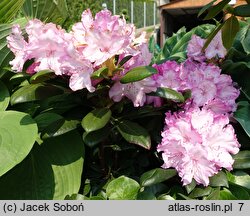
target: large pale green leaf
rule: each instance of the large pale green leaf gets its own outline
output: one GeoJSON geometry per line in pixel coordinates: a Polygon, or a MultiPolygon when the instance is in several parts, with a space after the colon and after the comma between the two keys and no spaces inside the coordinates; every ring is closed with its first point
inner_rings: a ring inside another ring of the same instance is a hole
{"type": "Polygon", "coordinates": [[[6,23],[10,21],[11,21],[12,18],[16,16],[17,13],[22,6],[25,0],[1,0],[0,5],[0,23],[6,23]]]}
{"type": "Polygon", "coordinates": [[[10,97],[9,92],[6,86],[0,81],[0,111],[4,111],[8,106],[10,99],[10,97]]]}
{"type": "Polygon", "coordinates": [[[3,70],[4,67],[9,66],[9,61],[13,59],[15,57],[7,46],[7,42],[6,37],[11,33],[11,29],[14,23],[15,24],[19,24],[21,27],[23,29],[27,22],[28,21],[24,18],[21,18],[10,24],[0,24],[0,77],[2,76],[3,70]]]}
{"type": "Polygon", "coordinates": [[[109,121],[111,117],[111,110],[107,108],[99,108],[101,109],[96,109],[87,114],[82,120],[82,126],[85,130],[87,132],[95,131],[100,129],[104,127],[109,121]]]}
{"type": "Polygon", "coordinates": [[[37,18],[43,21],[49,22],[53,22],[57,24],[61,24],[65,21],[68,16],[68,10],[66,0],[25,0],[25,2],[23,6],[23,11],[25,15],[31,18],[37,18]]]}
{"type": "Polygon", "coordinates": [[[177,174],[176,170],[172,169],[165,169],[158,168],[151,170],[143,174],[140,178],[140,182],[141,186],[148,186],[162,182],[167,180],[171,178],[177,174]]]}
{"type": "Polygon", "coordinates": [[[250,191],[250,176],[246,173],[242,171],[237,171],[234,175],[234,179],[233,183],[234,183],[241,186],[249,189],[250,191]]]}
{"type": "Polygon", "coordinates": [[[250,104],[246,101],[240,101],[242,102],[238,103],[237,111],[234,113],[234,117],[241,125],[249,137],[250,137],[250,104]]]}
{"type": "Polygon", "coordinates": [[[120,176],[120,177],[111,181],[108,185],[106,190],[108,198],[111,200],[132,200],[136,199],[138,191],[139,191],[140,187],[139,183],[132,179],[125,176],[120,176]]]}
{"type": "Polygon", "coordinates": [[[15,104],[33,101],[39,100],[43,100],[45,99],[53,96],[62,94],[64,91],[60,88],[56,86],[52,85],[47,85],[40,83],[36,84],[32,84],[24,86],[20,88],[11,95],[11,101],[10,99],[11,105],[15,105],[15,104]]]}
{"type": "Polygon", "coordinates": [[[237,199],[231,192],[231,191],[226,188],[224,188],[221,192],[220,190],[220,195],[219,199],[222,200],[237,200],[237,199]]]}
{"type": "Polygon", "coordinates": [[[1,111],[0,114],[0,176],[1,176],[11,169],[23,160],[27,156],[31,149],[38,135],[38,129],[36,124],[34,120],[30,116],[25,113],[18,112],[14,111],[1,111]]]}
{"type": "Polygon", "coordinates": [[[157,73],[157,70],[155,68],[148,66],[142,66],[134,68],[129,71],[121,78],[120,82],[124,84],[127,83],[135,82],[143,79],[153,75],[157,73]]]}
{"type": "Polygon", "coordinates": [[[80,134],[76,131],[72,131],[61,136],[45,140],[42,145],[36,145],[34,148],[25,160],[0,178],[0,199],[64,199],[66,195],[70,195],[78,193],[80,187],[83,164],[84,150],[84,146],[80,134]]]}
{"type": "Polygon", "coordinates": [[[124,120],[118,124],[118,130],[122,136],[127,142],[139,145],[140,146],[147,149],[150,149],[151,145],[151,141],[150,136],[147,131],[143,127],[136,123],[130,121],[124,120]]]}

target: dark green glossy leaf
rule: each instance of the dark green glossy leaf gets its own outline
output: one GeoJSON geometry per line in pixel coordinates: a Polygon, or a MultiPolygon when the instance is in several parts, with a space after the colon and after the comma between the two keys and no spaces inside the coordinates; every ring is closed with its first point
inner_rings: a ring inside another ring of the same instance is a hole
{"type": "Polygon", "coordinates": [[[151,145],[151,141],[150,136],[146,130],[138,124],[130,121],[124,120],[118,124],[118,130],[122,136],[127,142],[139,145],[140,146],[147,149],[150,149],[151,145]]]}
{"type": "Polygon", "coordinates": [[[205,188],[195,188],[191,193],[189,196],[191,198],[195,198],[207,196],[211,194],[212,190],[212,189],[211,187],[207,187],[205,188]]]}
{"type": "Polygon", "coordinates": [[[209,185],[215,187],[222,186],[229,187],[227,178],[226,174],[222,171],[220,171],[220,172],[212,177],[210,177],[209,181],[209,185]]]}
{"type": "Polygon", "coordinates": [[[136,199],[138,192],[140,188],[140,185],[134,180],[125,176],[120,176],[120,177],[111,181],[108,185],[106,189],[106,191],[107,195],[110,200],[132,200],[136,199]]]}
{"type": "Polygon", "coordinates": [[[220,195],[219,199],[222,200],[237,200],[237,199],[231,192],[231,191],[226,188],[224,188],[221,192],[220,190],[220,195]]]}
{"type": "Polygon", "coordinates": [[[24,81],[29,79],[30,77],[30,75],[26,73],[19,72],[19,73],[14,74],[10,79],[10,83],[13,85],[19,85],[24,81]]]}
{"type": "Polygon", "coordinates": [[[16,15],[22,6],[25,1],[26,0],[1,0],[0,5],[0,23],[6,23],[12,20],[16,15]]]}
{"type": "Polygon", "coordinates": [[[243,187],[233,183],[231,183],[229,189],[232,194],[239,200],[249,200],[250,197],[248,191],[247,193],[247,189],[243,187]]]}
{"type": "Polygon", "coordinates": [[[82,120],[82,126],[87,133],[98,130],[102,128],[108,123],[110,119],[112,114],[110,109],[106,108],[99,108],[101,109],[96,109],[87,114],[82,120]]]}
{"type": "Polygon", "coordinates": [[[43,100],[50,97],[61,94],[64,92],[62,89],[56,86],[51,85],[39,84],[29,84],[31,85],[27,85],[20,88],[12,94],[11,99],[10,98],[11,105],[15,105],[15,104],[33,101],[39,100],[43,100]]]}
{"type": "Polygon", "coordinates": [[[234,169],[249,169],[250,167],[250,151],[249,151],[245,150],[247,151],[241,151],[237,154],[234,156],[233,157],[235,161],[233,165],[234,169]]]}
{"type": "Polygon", "coordinates": [[[83,140],[86,145],[90,147],[93,147],[98,144],[102,141],[106,139],[110,132],[110,129],[106,127],[105,127],[103,128],[102,128],[98,130],[90,132],[89,133],[85,132],[83,134],[83,140]]]}
{"type": "Polygon", "coordinates": [[[33,146],[38,135],[38,130],[37,126],[35,122],[28,114],[20,112],[14,111],[0,111],[0,177],[22,161],[29,153],[33,146]]]}
{"type": "Polygon", "coordinates": [[[231,48],[232,45],[235,37],[237,33],[239,30],[239,24],[238,19],[234,16],[230,16],[225,22],[222,28],[222,39],[224,47],[228,49],[231,48]]]}
{"type": "Polygon", "coordinates": [[[137,196],[137,200],[156,200],[156,197],[154,193],[150,191],[142,191],[144,192],[139,192],[137,196]]]}
{"type": "Polygon", "coordinates": [[[7,109],[5,108],[7,108],[9,104],[10,98],[9,92],[6,86],[0,81],[0,111],[3,111],[7,109]]]}
{"type": "Polygon", "coordinates": [[[55,113],[42,113],[35,117],[35,121],[36,121],[40,132],[45,133],[45,132],[50,133],[55,132],[62,126],[64,122],[64,118],[62,116],[55,113]]]}
{"type": "Polygon", "coordinates": [[[192,193],[192,191],[196,186],[196,182],[193,178],[192,181],[192,182],[184,187],[186,188],[188,195],[191,191],[192,193]]]}
{"type": "Polygon", "coordinates": [[[17,200],[28,199],[49,200],[53,199],[58,200],[64,199],[67,195],[76,194],[80,188],[84,157],[84,145],[80,135],[76,130],[63,135],[46,140],[40,145],[35,145],[30,154],[19,164],[13,169],[0,178],[0,199],[12,199],[17,200]]]}
{"type": "Polygon", "coordinates": [[[234,8],[233,13],[235,16],[248,17],[250,17],[250,5],[248,4],[244,4],[246,5],[240,5],[234,8]]]}
{"type": "Polygon", "coordinates": [[[218,200],[220,197],[220,188],[218,187],[216,188],[212,191],[210,195],[205,198],[207,200],[218,200]]]}
{"type": "Polygon", "coordinates": [[[140,178],[140,182],[141,186],[146,187],[144,186],[149,186],[155,184],[160,183],[167,180],[171,178],[177,174],[176,170],[172,169],[165,169],[157,168],[152,170],[151,170],[143,174],[140,178]]]}
{"type": "Polygon", "coordinates": [[[133,69],[129,71],[121,78],[120,82],[123,84],[139,81],[144,79],[157,73],[157,70],[155,68],[148,66],[141,66],[139,67],[133,68],[133,69]]]}
{"type": "Polygon", "coordinates": [[[44,70],[40,71],[36,73],[30,78],[30,82],[34,84],[35,83],[40,83],[55,77],[55,73],[53,71],[49,70],[44,70]]]}
{"type": "Polygon", "coordinates": [[[78,126],[79,124],[80,126],[80,121],[76,120],[65,120],[65,121],[62,126],[58,129],[57,127],[49,128],[48,132],[43,135],[42,138],[45,139],[47,138],[59,136],[71,131],[75,130],[78,126]]]}
{"type": "Polygon", "coordinates": [[[131,55],[127,55],[129,56],[124,57],[119,63],[118,67],[121,67],[122,66],[127,62],[134,56],[131,55]]]}
{"type": "Polygon", "coordinates": [[[185,99],[184,98],[182,94],[174,90],[173,89],[160,87],[161,88],[158,88],[156,92],[149,93],[151,94],[149,95],[157,96],[168,99],[173,100],[177,102],[184,102],[185,99]]]}
{"type": "Polygon", "coordinates": [[[215,0],[212,1],[204,6],[200,11],[199,10],[198,17],[199,17],[208,9],[217,1],[215,0]]]}
{"type": "Polygon", "coordinates": [[[246,101],[240,101],[242,102],[238,103],[237,111],[234,114],[234,118],[240,123],[244,130],[250,138],[250,104],[246,101]]]}
{"type": "Polygon", "coordinates": [[[249,25],[245,27],[246,31],[245,29],[245,34],[242,34],[241,38],[242,46],[244,50],[247,54],[250,54],[250,46],[249,42],[250,38],[250,25],[249,25]]]}
{"type": "Polygon", "coordinates": [[[205,16],[204,20],[208,20],[213,18],[223,10],[226,5],[231,1],[229,0],[224,0],[220,2],[209,10],[208,14],[205,16]]]}
{"type": "Polygon", "coordinates": [[[246,188],[250,190],[250,176],[248,175],[249,174],[242,171],[238,171],[234,173],[234,178],[235,178],[233,182],[234,183],[241,186],[246,188]]]}

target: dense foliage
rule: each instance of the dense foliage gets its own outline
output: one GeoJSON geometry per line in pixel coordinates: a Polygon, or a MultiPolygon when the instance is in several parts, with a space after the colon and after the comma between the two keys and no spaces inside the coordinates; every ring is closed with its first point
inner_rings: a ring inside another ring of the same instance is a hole
{"type": "Polygon", "coordinates": [[[105,11],[98,13],[96,17],[92,17],[90,11],[84,11],[81,22],[74,25],[72,32],[68,32],[49,22],[63,24],[68,16],[66,12],[68,7],[64,0],[58,0],[58,4],[45,0],[37,1],[35,5],[33,0],[3,0],[0,5],[0,43],[0,199],[151,199],[165,200],[182,199],[250,199],[250,178],[249,174],[250,162],[250,93],[249,76],[250,48],[249,44],[250,26],[248,21],[241,21],[234,32],[224,24],[220,27],[209,25],[199,26],[187,33],[184,27],[166,41],[163,48],[159,49],[152,37],[147,45],[144,35],[135,39],[133,26],[105,11]],[[16,13],[20,8],[30,20],[23,18],[13,21],[16,13]],[[226,33],[231,35],[227,41],[221,39],[226,33]],[[50,3],[50,7],[43,7],[50,3]]]}

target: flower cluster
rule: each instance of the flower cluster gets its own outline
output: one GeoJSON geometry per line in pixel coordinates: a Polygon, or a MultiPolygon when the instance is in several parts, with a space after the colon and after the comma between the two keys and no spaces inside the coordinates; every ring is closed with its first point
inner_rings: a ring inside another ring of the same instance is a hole
{"type": "Polygon", "coordinates": [[[145,38],[143,35],[139,38],[135,38],[135,29],[133,24],[126,24],[126,21],[118,16],[112,16],[110,11],[106,10],[101,11],[93,18],[90,10],[85,10],[82,15],[82,22],[77,23],[72,27],[72,31],[68,33],[63,29],[51,23],[46,24],[36,19],[29,21],[25,29],[28,36],[26,41],[23,36],[19,25],[13,25],[12,32],[7,38],[8,42],[8,46],[15,55],[15,59],[10,62],[13,70],[19,72],[23,70],[24,63],[28,60],[34,60],[34,62],[27,70],[28,73],[35,73],[42,70],[49,69],[55,72],[56,75],[65,75],[70,77],[69,87],[74,91],[86,88],[91,92],[95,91],[91,77],[92,73],[100,67],[108,65],[115,55],[119,55],[123,56],[130,55],[134,57],[125,65],[125,71],[132,67],[149,64],[152,57],[148,50],[145,38]]]}
{"type": "Polygon", "coordinates": [[[46,24],[38,20],[31,20],[26,27],[27,41],[23,36],[19,25],[14,25],[11,34],[7,37],[8,46],[15,55],[15,59],[10,62],[14,71],[22,71],[25,64],[29,59],[34,62],[25,70],[31,74],[47,69],[54,71],[56,75],[69,77],[69,87],[74,91],[86,88],[90,92],[95,92],[95,85],[103,80],[92,80],[93,72],[105,66],[108,72],[104,77],[110,81],[109,96],[114,102],[119,102],[125,97],[133,102],[134,107],[138,107],[153,103],[155,107],[163,106],[164,101],[161,97],[149,96],[148,93],[154,92],[159,88],[169,88],[181,93],[190,90],[192,95],[181,107],[184,111],[172,113],[166,112],[166,125],[162,133],[162,141],[157,148],[162,154],[164,162],[163,168],[174,167],[179,173],[184,185],[189,184],[193,178],[200,184],[207,186],[209,182],[209,178],[223,168],[231,170],[233,162],[231,154],[236,154],[239,150],[239,144],[235,136],[233,128],[229,123],[229,114],[236,110],[235,100],[239,96],[239,92],[229,75],[221,74],[221,68],[210,62],[215,62],[226,55],[226,51],[222,43],[220,31],[204,51],[202,50],[206,40],[193,35],[187,47],[187,60],[181,63],[173,61],[167,61],[161,64],[153,64],[158,73],[139,81],[123,84],[119,80],[130,70],[139,66],[147,66],[151,63],[152,55],[149,51],[145,34],[136,38],[134,25],[126,24],[126,21],[118,16],[112,16],[109,10],[100,11],[94,18],[89,9],[83,12],[81,22],[74,24],[71,31],[67,32],[63,29],[51,23],[46,24]],[[124,57],[128,59],[123,65],[119,66],[124,57]]]}
{"type": "Polygon", "coordinates": [[[198,184],[202,184],[206,186],[209,184],[209,178],[218,172],[223,167],[228,170],[232,169],[233,160],[231,154],[236,154],[239,150],[239,144],[235,136],[233,127],[229,123],[229,119],[226,115],[220,114],[216,114],[210,110],[195,108],[197,109],[191,109],[184,112],[171,114],[170,112],[167,112],[165,121],[166,125],[165,129],[162,133],[162,142],[158,147],[158,151],[163,151],[162,155],[164,162],[163,168],[173,167],[178,171],[179,175],[182,179],[183,185],[190,184],[193,178],[194,178],[198,184]]]}

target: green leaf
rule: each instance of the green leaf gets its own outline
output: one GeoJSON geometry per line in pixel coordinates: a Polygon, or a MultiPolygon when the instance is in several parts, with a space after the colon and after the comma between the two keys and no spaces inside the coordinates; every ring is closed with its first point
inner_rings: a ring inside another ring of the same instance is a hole
{"type": "Polygon", "coordinates": [[[247,193],[247,189],[243,187],[233,183],[230,183],[230,185],[229,189],[232,194],[239,200],[249,200],[250,197],[248,191],[247,193]]]}
{"type": "Polygon", "coordinates": [[[106,139],[110,132],[110,129],[106,127],[105,127],[103,128],[102,128],[98,130],[91,132],[88,133],[86,132],[83,133],[83,140],[86,145],[90,147],[93,147],[98,144],[102,141],[106,139]]]}
{"type": "Polygon", "coordinates": [[[240,151],[239,153],[234,156],[233,157],[235,161],[233,165],[234,169],[249,169],[250,167],[250,151],[244,150],[246,151],[240,151]]]}
{"type": "Polygon", "coordinates": [[[212,190],[212,189],[211,187],[207,187],[205,188],[195,188],[191,193],[189,196],[191,198],[195,198],[207,196],[211,194],[212,190]]]}
{"type": "Polygon", "coordinates": [[[50,199],[60,200],[64,199],[66,196],[78,193],[81,183],[81,178],[83,166],[84,150],[84,145],[80,135],[76,130],[60,136],[45,140],[42,145],[35,145],[30,154],[25,159],[25,160],[0,178],[0,199],[11,199],[18,200],[27,199],[31,200],[35,199],[42,200],[52,200],[50,199]]]}
{"type": "Polygon", "coordinates": [[[7,109],[5,108],[7,108],[9,104],[10,98],[9,92],[6,86],[0,81],[0,111],[3,111],[7,109]]]}
{"type": "MultiPolygon", "coordinates": [[[[10,23],[12,24],[0,24],[0,69],[2,69],[5,67],[9,66],[9,61],[11,61],[14,57],[13,53],[10,50],[7,46],[7,42],[6,38],[11,32],[12,27],[14,23],[10,23]]],[[[21,28],[22,30],[28,21],[24,18],[22,18],[15,21],[15,24],[19,24],[21,28]]],[[[0,70],[0,78],[4,71],[5,70],[0,70]]]]}
{"type": "Polygon", "coordinates": [[[82,120],[82,126],[86,132],[89,132],[98,130],[102,128],[108,123],[110,119],[112,114],[110,109],[106,108],[99,108],[101,109],[96,109],[87,114],[82,120]]]}
{"type": "Polygon", "coordinates": [[[165,169],[158,168],[151,170],[143,174],[140,178],[140,182],[141,186],[146,187],[144,186],[149,186],[155,184],[160,183],[169,179],[176,175],[176,170],[172,169],[165,169]]]}
{"type": "Polygon", "coordinates": [[[137,194],[140,188],[140,185],[134,180],[125,176],[120,176],[120,177],[111,181],[108,185],[106,189],[106,191],[107,195],[110,200],[135,200],[137,196],[137,194]]]}
{"type": "Polygon", "coordinates": [[[61,24],[65,21],[68,16],[68,10],[66,0],[39,0],[25,0],[25,2],[23,6],[23,11],[26,16],[32,18],[30,19],[37,18],[41,20],[41,21],[52,22],[57,24],[61,24]]]}
{"type": "Polygon", "coordinates": [[[0,5],[0,23],[6,23],[10,21],[15,17],[17,13],[20,9],[25,1],[26,0],[1,0],[0,5]]]}
{"type": "Polygon", "coordinates": [[[249,25],[245,27],[246,31],[245,30],[245,35],[244,33],[241,37],[242,46],[244,50],[247,54],[250,54],[250,46],[249,42],[250,38],[250,25],[249,25]]]}
{"type": "Polygon", "coordinates": [[[229,0],[224,0],[220,2],[209,10],[208,14],[205,16],[204,20],[208,20],[213,18],[223,10],[226,5],[231,1],[229,0]]]}
{"type": "Polygon", "coordinates": [[[218,200],[220,197],[220,188],[218,187],[216,188],[212,191],[210,195],[205,198],[207,200],[218,200]]]}
{"type": "Polygon", "coordinates": [[[122,66],[134,56],[131,55],[129,55],[125,57],[119,62],[118,67],[121,67],[122,66]]]}
{"type": "Polygon", "coordinates": [[[158,197],[157,196],[157,200],[175,200],[173,197],[167,194],[163,194],[158,197]]]}
{"type": "Polygon", "coordinates": [[[222,171],[221,171],[212,177],[210,177],[209,181],[209,185],[215,187],[222,186],[229,187],[227,178],[226,174],[222,171]]]}
{"type": "Polygon", "coordinates": [[[10,98],[11,105],[15,105],[15,104],[33,101],[39,100],[43,100],[50,97],[61,94],[64,92],[62,89],[56,86],[52,85],[47,85],[39,83],[37,84],[32,84],[24,86],[20,88],[11,95],[11,100],[10,98]]]}
{"type": "Polygon", "coordinates": [[[55,132],[62,126],[64,122],[64,118],[61,116],[55,113],[42,113],[35,117],[35,121],[36,121],[38,126],[39,132],[46,133],[51,133],[55,132]]]}
{"type": "Polygon", "coordinates": [[[158,87],[156,92],[149,93],[151,94],[149,95],[157,96],[171,100],[173,100],[177,102],[184,102],[185,99],[184,98],[182,94],[174,90],[173,89],[160,87],[159,89],[158,87]]]}
{"type": "Polygon", "coordinates": [[[220,194],[219,197],[220,195],[219,199],[222,200],[237,200],[237,199],[231,192],[231,191],[226,188],[222,188],[224,189],[221,191],[220,190],[220,194]]]}
{"type": "Polygon", "coordinates": [[[231,48],[232,45],[235,37],[237,33],[239,30],[239,24],[238,19],[234,16],[232,16],[228,18],[223,25],[222,30],[222,39],[224,47],[227,49],[231,48]]]}
{"type": "Polygon", "coordinates": [[[124,120],[118,124],[118,130],[122,136],[127,142],[139,145],[140,146],[147,149],[150,149],[151,145],[151,141],[150,136],[146,130],[138,124],[130,121],[124,120]]]}
{"type": "Polygon", "coordinates": [[[36,73],[30,78],[30,82],[33,84],[38,83],[40,83],[55,77],[55,73],[53,71],[49,70],[44,70],[40,71],[36,73]]]}
{"type": "Polygon", "coordinates": [[[75,130],[78,126],[80,123],[80,121],[76,120],[65,120],[65,121],[62,126],[58,129],[56,128],[58,127],[50,127],[48,131],[41,137],[44,139],[46,139],[52,137],[60,136],[71,131],[75,130]]]}
{"type": "Polygon", "coordinates": [[[242,171],[236,171],[234,175],[235,179],[233,183],[234,183],[241,186],[246,188],[250,190],[250,176],[246,173],[242,171]]]}
{"type": "Polygon", "coordinates": [[[192,181],[192,182],[184,187],[186,188],[188,195],[191,191],[192,193],[192,191],[196,186],[196,182],[193,178],[192,181]]]}
{"type": "Polygon", "coordinates": [[[157,70],[155,68],[148,66],[142,66],[134,68],[129,71],[121,78],[120,82],[123,84],[139,81],[151,76],[157,73],[157,70]]]}
{"type": "Polygon", "coordinates": [[[105,77],[108,73],[108,68],[106,67],[101,67],[101,68],[92,73],[91,78],[96,79],[102,78],[104,74],[105,77]]]}
{"type": "Polygon", "coordinates": [[[250,5],[248,4],[244,4],[246,5],[240,5],[234,8],[233,13],[235,16],[248,17],[250,17],[250,5]]]}
{"type": "Polygon", "coordinates": [[[30,116],[25,113],[13,111],[0,111],[0,176],[1,176],[11,169],[23,160],[28,154],[32,148],[38,134],[38,129],[36,124],[34,120],[30,116]]]}
{"type": "Polygon", "coordinates": [[[20,73],[17,73],[12,76],[11,75],[10,82],[12,85],[17,85],[17,86],[21,84],[23,82],[29,79],[30,77],[30,75],[26,73],[18,72],[20,73]]]}
{"type": "Polygon", "coordinates": [[[240,124],[249,137],[250,137],[250,104],[246,101],[241,101],[238,105],[237,110],[234,114],[234,117],[240,124]]]}
{"type": "Polygon", "coordinates": [[[215,0],[212,1],[204,6],[200,11],[199,10],[198,17],[199,17],[208,9],[217,1],[215,0]]]}

